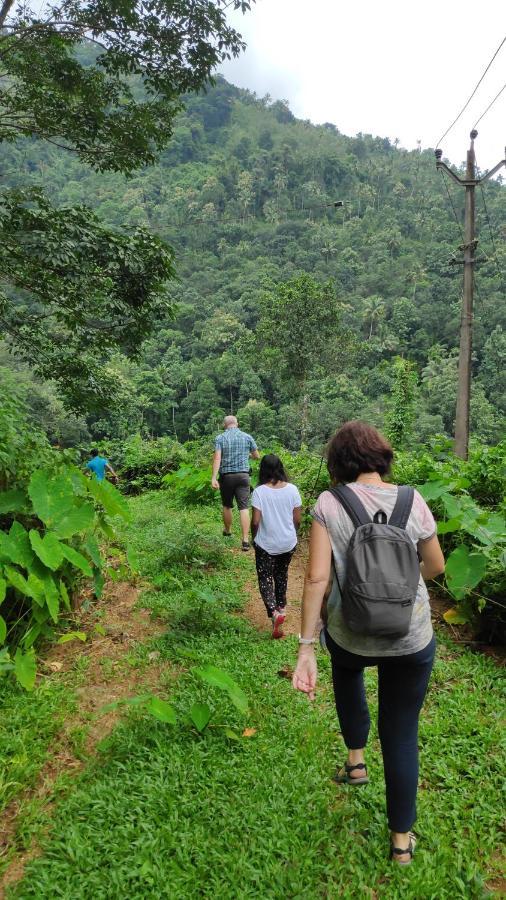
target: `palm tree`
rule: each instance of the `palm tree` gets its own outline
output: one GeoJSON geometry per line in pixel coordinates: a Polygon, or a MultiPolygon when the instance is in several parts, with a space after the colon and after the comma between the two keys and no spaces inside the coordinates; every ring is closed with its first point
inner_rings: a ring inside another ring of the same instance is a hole
{"type": "Polygon", "coordinates": [[[372,296],[364,300],[362,315],[364,322],[370,322],[370,327],[368,337],[369,341],[372,336],[374,326],[385,314],[385,304],[381,297],[377,296],[372,296]]]}

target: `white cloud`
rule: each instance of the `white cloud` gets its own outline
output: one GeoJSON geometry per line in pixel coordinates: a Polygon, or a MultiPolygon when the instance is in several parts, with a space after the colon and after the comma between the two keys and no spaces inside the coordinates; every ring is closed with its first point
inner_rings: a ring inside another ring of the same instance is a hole
{"type": "MultiPolygon", "coordinates": [[[[259,0],[248,15],[231,14],[230,19],[242,33],[249,47],[243,56],[222,66],[222,72],[232,83],[278,99],[287,99],[295,115],[316,122],[332,121],[343,134],[369,133],[399,139],[402,146],[412,149],[420,139],[423,147],[433,147],[466,100],[506,32],[506,8],[503,0],[482,0],[481,4],[451,0],[441,4],[396,0],[347,0],[259,0]]],[[[464,159],[472,125],[506,81],[506,43],[467,111],[442,145],[445,155],[457,164],[464,159]]],[[[506,90],[480,125],[476,145],[477,163],[484,170],[503,158],[506,139],[506,90]]]]}

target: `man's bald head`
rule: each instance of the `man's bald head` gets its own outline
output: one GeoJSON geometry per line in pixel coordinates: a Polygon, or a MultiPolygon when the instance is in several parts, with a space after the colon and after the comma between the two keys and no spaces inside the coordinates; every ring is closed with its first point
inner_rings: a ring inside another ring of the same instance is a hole
{"type": "Polygon", "coordinates": [[[232,427],[238,427],[238,421],[236,417],[232,415],[229,415],[224,418],[223,424],[226,429],[232,427]]]}

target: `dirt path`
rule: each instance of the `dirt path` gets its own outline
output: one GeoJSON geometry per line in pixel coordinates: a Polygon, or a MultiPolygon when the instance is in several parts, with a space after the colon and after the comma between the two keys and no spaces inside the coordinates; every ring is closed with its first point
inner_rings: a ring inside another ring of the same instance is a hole
{"type": "Polygon", "coordinates": [[[0,839],[0,858],[14,851],[12,859],[0,878],[0,900],[4,899],[6,887],[22,878],[26,864],[40,852],[36,841],[27,850],[17,846],[17,832],[20,815],[27,804],[36,801],[43,808],[49,829],[53,808],[55,782],[64,774],[78,774],[84,769],[100,742],[110,733],[122,714],[121,707],[100,715],[100,708],[146,690],[156,692],[162,674],[171,673],[171,666],[157,663],[158,654],[154,653],[145,666],[132,667],[125,658],[137,643],[147,641],[166,629],[162,623],[152,620],[148,610],[136,607],[140,589],[129,583],[108,584],[101,600],[90,607],[90,611],[76,614],[76,626],[89,635],[85,645],[78,642],[52,646],[43,660],[39,660],[40,678],[64,676],[72,670],[78,660],[85,673],[75,692],[78,707],[76,713],[67,720],[63,729],[53,740],[50,755],[39,773],[36,784],[16,797],[2,813],[2,831],[0,839]],[[73,736],[80,729],[84,738],[77,751],[73,736]],[[100,620],[100,634],[94,630],[97,610],[104,612],[100,620]]]}
{"type": "MultiPolygon", "coordinates": [[[[290,565],[287,598],[287,615],[283,629],[286,635],[300,633],[300,611],[307,557],[307,544],[301,541],[293,557],[290,565]]],[[[255,628],[262,631],[271,631],[271,625],[266,613],[258,588],[256,578],[246,584],[245,588],[250,597],[246,604],[242,613],[255,628]]]]}

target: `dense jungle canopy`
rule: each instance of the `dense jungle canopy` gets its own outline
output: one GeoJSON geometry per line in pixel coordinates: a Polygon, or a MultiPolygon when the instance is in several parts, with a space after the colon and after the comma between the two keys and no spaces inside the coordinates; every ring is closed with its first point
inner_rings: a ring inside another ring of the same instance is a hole
{"type": "MultiPolygon", "coordinates": [[[[149,436],[170,435],[182,440],[212,433],[224,412],[238,412],[242,425],[264,442],[275,438],[291,449],[304,442],[318,447],[338,423],[359,415],[391,429],[401,417],[402,444],[418,443],[437,433],[452,435],[455,411],[458,334],[462,285],[460,254],[463,194],[454,184],[444,185],[430,150],[406,151],[385,138],[362,134],[347,138],[330,122],[319,126],[295,118],[285,102],[255,96],[220,79],[205,93],[188,96],[174,124],[174,136],[156,164],[127,175],[112,171],[95,171],[77,156],[50,143],[27,138],[0,148],[3,187],[27,190],[44,187],[31,226],[38,231],[47,199],[58,222],[60,247],[82,238],[78,214],[65,209],[87,204],[107,234],[102,256],[113,270],[119,252],[127,256],[141,233],[151,268],[146,278],[155,283],[177,271],[147,322],[126,314],[118,336],[103,317],[95,326],[46,317],[43,328],[52,352],[38,334],[7,334],[0,359],[9,389],[27,398],[33,419],[55,440],[67,446],[128,436],[140,431],[149,436]],[[52,380],[55,349],[68,357],[56,380],[52,380]],[[97,343],[92,376],[86,363],[91,334],[97,343]]],[[[504,435],[506,342],[504,226],[505,190],[500,179],[487,183],[477,197],[479,237],[471,435],[493,443],[504,435]]],[[[40,301],[30,283],[22,294],[22,309],[36,320],[40,301]]],[[[60,252],[54,245],[44,246],[33,264],[33,283],[44,271],[45,260],[60,252]]],[[[139,282],[135,253],[127,278],[139,282]]],[[[89,253],[97,255],[101,239],[94,234],[89,253]]],[[[5,205],[2,220],[16,233],[5,205]]],[[[87,291],[85,280],[71,290],[87,291]]]]}

